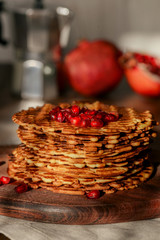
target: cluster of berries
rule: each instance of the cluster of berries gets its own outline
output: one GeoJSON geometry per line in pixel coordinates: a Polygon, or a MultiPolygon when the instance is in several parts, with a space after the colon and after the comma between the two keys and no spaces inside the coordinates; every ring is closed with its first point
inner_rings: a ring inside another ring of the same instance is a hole
{"type": "Polygon", "coordinates": [[[147,55],[143,54],[135,53],[134,55],[136,59],[139,63],[143,63],[146,64],[147,67],[150,72],[159,76],[160,76],[160,64],[157,60],[157,59],[152,56],[147,55]]]}
{"type": "Polygon", "coordinates": [[[117,121],[119,118],[119,114],[116,112],[107,113],[103,111],[99,110],[91,110],[87,108],[80,108],[79,106],[75,105],[72,106],[67,108],[62,108],[58,106],[52,109],[49,114],[50,114],[51,119],[63,123],[61,122],[66,122],[70,123],[75,126],[80,127],[87,127],[100,128],[104,126],[109,122],[117,121]]]}

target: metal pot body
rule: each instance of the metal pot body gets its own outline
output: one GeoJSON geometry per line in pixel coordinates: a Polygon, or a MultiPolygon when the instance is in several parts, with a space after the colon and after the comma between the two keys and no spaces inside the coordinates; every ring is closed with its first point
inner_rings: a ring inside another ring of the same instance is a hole
{"type": "MultiPolygon", "coordinates": [[[[14,95],[19,95],[23,98],[44,98],[45,86],[46,82],[45,79],[49,80],[49,73],[51,78],[55,75],[56,69],[54,61],[60,61],[62,57],[59,53],[63,53],[63,49],[67,46],[70,33],[70,27],[73,14],[68,8],[63,7],[59,7],[51,11],[47,9],[34,9],[30,8],[28,9],[22,8],[11,12],[11,18],[13,33],[13,44],[15,53],[14,72],[13,74],[12,91],[14,95]]],[[[58,87],[56,83],[51,84],[49,88],[54,87],[53,91],[49,91],[54,93],[54,98],[58,95],[58,87]],[[57,87],[57,89],[55,92],[55,87],[57,87]]],[[[54,81],[56,81],[56,75],[54,81]]]]}

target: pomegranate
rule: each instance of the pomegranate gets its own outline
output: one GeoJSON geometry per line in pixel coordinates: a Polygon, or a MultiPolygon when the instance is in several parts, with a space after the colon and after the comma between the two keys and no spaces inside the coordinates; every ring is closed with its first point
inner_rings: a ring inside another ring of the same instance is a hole
{"type": "Polygon", "coordinates": [[[149,55],[137,53],[129,53],[129,52],[124,54],[124,55],[120,57],[120,62],[124,69],[124,72],[127,80],[132,89],[139,94],[146,96],[155,97],[156,97],[160,96],[160,59],[157,58],[149,55]]]}
{"type": "Polygon", "coordinates": [[[77,47],[67,54],[64,60],[64,64],[67,77],[71,85],[75,90],[81,94],[88,96],[97,96],[101,94],[105,93],[113,89],[120,81],[123,75],[123,71],[117,59],[121,56],[121,51],[113,44],[107,41],[103,40],[99,40],[91,42],[84,40],[79,43],[77,47]]]}

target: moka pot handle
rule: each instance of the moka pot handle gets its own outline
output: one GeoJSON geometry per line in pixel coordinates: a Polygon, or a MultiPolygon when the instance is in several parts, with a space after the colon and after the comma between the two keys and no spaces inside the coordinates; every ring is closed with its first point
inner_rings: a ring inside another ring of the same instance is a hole
{"type": "Polygon", "coordinates": [[[5,12],[4,6],[4,2],[2,1],[0,1],[0,44],[4,46],[5,46],[9,43],[8,42],[3,36],[3,27],[2,16],[1,15],[4,10],[5,12]]]}

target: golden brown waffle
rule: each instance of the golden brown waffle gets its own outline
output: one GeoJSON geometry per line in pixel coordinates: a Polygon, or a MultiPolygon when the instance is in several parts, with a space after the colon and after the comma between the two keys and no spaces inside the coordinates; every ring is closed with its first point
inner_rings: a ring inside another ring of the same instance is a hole
{"type": "Polygon", "coordinates": [[[20,126],[17,132],[19,137],[23,143],[32,148],[36,148],[37,144],[39,146],[43,146],[45,141],[45,146],[51,146],[55,148],[53,149],[59,149],[60,151],[66,148],[71,149],[75,148],[78,149],[82,150],[83,149],[87,154],[87,151],[92,153],[96,151],[107,149],[113,149],[113,150],[117,148],[117,146],[125,146],[129,145],[131,147],[136,147],[142,145],[147,145],[150,143],[150,139],[153,134],[154,134],[153,131],[148,131],[144,133],[139,134],[137,133],[127,134],[120,136],[116,139],[107,138],[106,136],[98,136],[96,137],[100,139],[96,141],[90,141],[90,138],[86,139],[86,135],[83,136],[79,135],[74,139],[75,135],[68,135],[57,133],[56,132],[54,136],[50,136],[45,134],[41,131],[41,133],[36,133],[35,129],[34,128],[24,129],[24,127],[20,126]]]}
{"type": "Polygon", "coordinates": [[[148,136],[150,137],[155,135],[156,134],[152,131],[144,131],[143,133],[140,131],[134,131],[130,133],[126,134],[122,133],[115,135],[99,135],[101,136],[95,135],[97,136],[78,134],[74,135],[72,134],[68,135],[57,132],[52,133],[51,136],[48,132],[47,134],[43,132],[43,129],[38,129],[34,127],[28,127],[27,125],[27,128],[20,126],[17,132],[19,137],[22,141],[24,140],[29,142],[29,141],[33,142],[36,140],[40,140],[49,139],[49,140],[54,142],[55,143],[68,141],[69,144],[75,145],[80,144],[84,144],[88,146],[87,144],[92,145],[99,146],[99,147],[106,144],[110,144],[109,145],[136,139],[143,138],[148,136]]]}
{"type": "MultiPolygon", "coordinates": [[[[49,112],[56,106],[49,104],[45,104],[44,106],[35,108],[30,108],[27,110],[22,110],[21,112],[14,114],[12,118],[14,122],[25,127],[27,125],[34,127],[39,130],[43,128],[43,132],[47,134],[51,134],[54,132],[61,132],[65,134],[81,134],[90,135],[115,134],[123,132],[125,133],[129,133],[136,129],[138,131],[146,131],[152,129],[153,121],[151,113],[148,111],[144,111],[143,113],[139,113],[132,108],[128,108],[113,106],[105,105],[99,102],[96,102],[92,104],[87,103],[79,104],[82,107],[86,107],[89,109],[102,110],[108,112],[117,112],[121,116],[119,120],[115,122],[110,122],[105,126],[101,128],[97,131],[97,129],[89,127],[85,128],[77,127],[73,125],[66,123],[62,123],[55,121],[50,120],[49,112]]],[[[70,106],[66,104],[60,106],[70,106]]]]}
{"type": "MultiPolygon", "coordinates": [[[[57,192],[72,194],[85,194],[85,192],[92,190],[101,190],[107,193],[111,193],[118,190],[131,189],[137,186],[142,182],[146,181],[151,175],[153,171],[153,167],[148,160],[148,150],[151,138],[157,136],[153,131],[153,127],[156,123],[153,119],[151,114],[148,110],[139,114],[135,109],[105,105],[99,102],[87,103],[75,102],[78,106],[96,110],[101,110],[107,112],[117,112],[120,117],[116,122],[110,122],[101,128],[83,127],[77,127],[68,123],[61,123],[50,119],[49,112],[56,106],[49,104],[45,104],[44,106],[35,108],[29,108],[13,115],[13,121],[19,125],[17,133],[23,144],[14,150],[10,158],[8,172],[10,176],[19,181],[23,181],[34,188],[42,187],[57,192]]],[[[69,107],[71,104],[60,104],[61,108],[69,107]]],[[[74,101],[71,105],[75,105],[74,101]]]]}
{"type": "MultiPolygon", "coordinates": [[[[92,159],[81,158],[75,159],[61,155],[59,156],[53,155],[55,156],[48,155],[45,156],[39,155],[39,152],[35,152],[33,149],[29,148],[24,145],[21,145],[13,151],[13,153],[17,160],[25,162],[24,161],[26,160],[28,164],[33,164],[37,166],[45,166],[50,163],[52,164],[61,165],[69,165],[80,168],[88,167],[93,168],[103,168],[106,166],[124,166],[130,163],[133,164],[134,161],[136,163],[139,159],[135,155],[135,153],[133,158],[128,158],[130,157],[125,158],[119,157],[113,159],[113,157],[111,158],[104,158],[106,159],[101,158],[95,159],[90,158],[92,159]]],[[[142,157],[146,159],[146,156],[148,156],[147,152],[143,151],[139,157],[142,157]]]]}
{"type": "Polygon", "coordinates": [[[146,181],[151,175],[153,171],[153,166],[146,160],[144,165],[137,168],[131,169],[126,174],[118,176],[105,178],[81,178],[78,176],[75,178],[70,176],[66,176],[57,174],[58,175],[53,175],[52,173],[48,172],[44,169],[38,168],[34,166],[29,166],[22,161],[19,165],[14,161],[14,157],[12,156],[12,160],[10,164],[9,175],[18,181],[23,181],[29,185],[34,188],[42,187],[53,191],[58,192],[70,194],[85,194],[86,191],[95,190],[102,190],[108,193],[114,192],[119,190],[130,189],[137,187],[140,183],[146,181]]]}
{"type": "Polygon", "coordinates": [[[118,176],[123,174],[127,172],[132,168],[138,168],[142,163],[144,159],[146,160],[147,158],[146,153],[143,157],[139,158],[133,159],[127,162],[122,162],[119,164],[110,164],[103,166],[97,167],[97,165],[92,164],[92,168],[86,164],[86,165],[82,166],[81,164],[76,164],[76,162],[73,164],[61,161],[57,161],[53,158],[48,159],[37,157],[34,152],[32,152],[28,149],[19,147],[19,148],[14,151],[13,153],[17,160],[13,163],[20,167],[24,165],[25,163],[29,167],[35,166],[39,167],[43,171],[45,171],[54,175],[64,176],[68,176],[76,178],[77,177],[84,178],[96,178],[94,177],[100,178],[105,177],[105,178],[118,176]]]}

